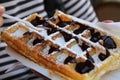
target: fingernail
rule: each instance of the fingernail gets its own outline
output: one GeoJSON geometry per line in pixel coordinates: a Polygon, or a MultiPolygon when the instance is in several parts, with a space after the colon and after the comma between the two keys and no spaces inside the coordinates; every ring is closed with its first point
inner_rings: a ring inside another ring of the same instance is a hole
{"type": "Polygon", "coordinates": [[[101,22],[110,23],[115,22],[112,20],[105,20],[101,22]]]}

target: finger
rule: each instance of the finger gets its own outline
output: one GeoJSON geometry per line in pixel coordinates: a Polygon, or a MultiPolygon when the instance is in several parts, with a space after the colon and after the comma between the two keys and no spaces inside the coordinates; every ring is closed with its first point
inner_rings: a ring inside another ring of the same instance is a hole
{"type": "Polygon", "coordinates": [[[115,22],[112,20],[105,20],[101,22],[110,23],[115,22]]]}
{"type": "Polygon", "coordinates": [[[0,6],[0,16],[2,16],[2,15],[5,11],[5,7],[1,5],[0,6]]]}
{"type": "Polygon", "coordinates": [[[4,25],[3,24],[3,20],[2,16],[5,11],[5,7],[1,5],[0,6],[0,26],[4,25]]]}

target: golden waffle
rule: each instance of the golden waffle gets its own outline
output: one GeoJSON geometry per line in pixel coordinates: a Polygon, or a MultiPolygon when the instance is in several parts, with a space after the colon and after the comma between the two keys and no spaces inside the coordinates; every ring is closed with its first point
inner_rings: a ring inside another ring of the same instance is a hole
{"type": "Polygon", "coordinates": [[[35,62],[40,65],[61,76],[67,80],[99,80],[100,77],[107,72],[115,69],[119,68],[120,64],[120,48],[119,50],[120,45],[119,44],[120,40],[112,35],[108,34],[105,32],[93,27],[88,24],[83,23],[75,20],[71,17],[70,16],[59,11],[56,11],[55,15],[49,19],[45,19],[41,17],[37,14],[33,14],[27,18],[27,21],[31,22],[34,26],[38,28],[38,31],[25,26],[19,23],[15,25],[10,27],[2,32],[2,39],[11,47],[17,51],[21,54],[35,62]]]}

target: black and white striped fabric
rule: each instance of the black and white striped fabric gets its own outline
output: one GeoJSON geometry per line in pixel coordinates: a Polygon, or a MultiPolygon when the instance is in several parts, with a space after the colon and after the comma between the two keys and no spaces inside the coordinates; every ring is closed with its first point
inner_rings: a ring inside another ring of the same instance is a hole
{"type": "Polygon", "coordinates": [[[78,18],[92,22],[97,22],[98,21],[98,17],[97,19],[96,14],[93,8],[93,6],[91,6],[91,4],[90,0],[63,0],[64,6],[66,13],[67,13],[74,16],[78,17],[78,18]]]}
{"type": "MultiPolygon", "coordinates": [[[[36,76],[32,73],[30,69],[24,66],[10,72],[6,72],[7,69],[18,62],[18,61],[13,58],[6,53],[5,48],[7,45],[2,41],[0,41],[0,80],[44,80],[36,76]]],[[[6,12],[4,13],[21,18],[23,18],[31,14],[36,12],[40,14],[41,16],[46,17],[47,17],[47,12],[45,11],[44,4],[44,0],[0,0],[0,4],[1,4],[6,7],[6,12]]],[[[98,20],[89,0],[62,0],[63,2],[63,6],[62,4],[63,8],[64,6],[65,12],[69,14],[77,17],[83,19],[93,22],[97,22],[98,20]]],[[[15,23],[15,21],[10,19],[4,19],[4,25],[0,28],[0,32],[7,27],[15,23]]]]}

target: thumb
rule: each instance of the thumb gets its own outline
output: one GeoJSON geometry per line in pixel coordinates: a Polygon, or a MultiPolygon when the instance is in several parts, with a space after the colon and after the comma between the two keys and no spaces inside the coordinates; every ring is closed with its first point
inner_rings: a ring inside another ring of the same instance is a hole
{"type": "Polygon", "coordinates": [[[0,26],[2,26],[3,22],[3,17],[2,16],[5,11],[5,7],[1,5],[0,6],[0,26]]]}
{"type": "Polygon", "coordinates": [[[115,21],[111,20],[105,20],[101,22],[109,23],[113,23],[115,21]]]}

